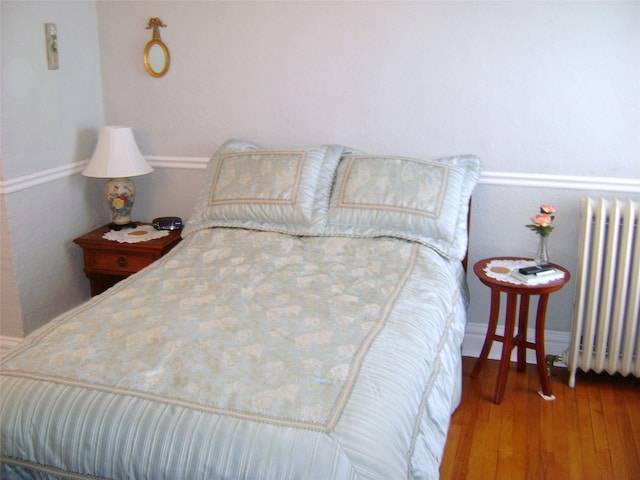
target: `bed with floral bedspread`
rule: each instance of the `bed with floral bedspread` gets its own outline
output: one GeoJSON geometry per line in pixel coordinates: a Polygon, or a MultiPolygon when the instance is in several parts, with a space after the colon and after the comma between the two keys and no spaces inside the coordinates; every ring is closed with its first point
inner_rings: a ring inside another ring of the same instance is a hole
{"type": "Polygon", "coordinates": [[[336,145],[286,151],[268,151],[235,139],[224,144],[211,158],[195,210],[183,232],[184,240],[165,257],[101,295],[49,322],[1,359],[1,478],[218,479],[359,479],[436,478],[451,416],[460,399],[461,347],[466,319],[467,292],[461,261],[466,251],[468,202],[479,173],[479,161],[470,155],[430,161],[367,154],[336,145]]]}

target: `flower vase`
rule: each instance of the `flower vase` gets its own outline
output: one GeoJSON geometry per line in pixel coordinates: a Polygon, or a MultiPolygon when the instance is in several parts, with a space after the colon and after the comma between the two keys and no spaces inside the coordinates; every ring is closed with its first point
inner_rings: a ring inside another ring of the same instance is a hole
{"type": "Polygon", "coordinates": [[[544,265],[549,263],[548,245],[548,241],[549,235],[539,235],[539,242],[536,254],[534,258],[536,265],[544,265]]]}

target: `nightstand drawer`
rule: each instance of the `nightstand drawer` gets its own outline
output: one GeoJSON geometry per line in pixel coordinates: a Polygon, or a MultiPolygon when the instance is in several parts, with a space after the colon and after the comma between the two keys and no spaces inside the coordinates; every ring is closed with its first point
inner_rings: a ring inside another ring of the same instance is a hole
{"type": "Polygon", "coordinates": [[[132,274],[149,265],[159,257],[157,255],[149,254],[130,253],[99,251],[90,252],[89,261],[85,268],[90,271],[98,270],[102,272],[108,271],[114,274],[132,274]]]}
{"type": "Polygon", "coordinates": [[[90,282],[92,296],[103,292],[121,280],[139,271],[160,258],[180,242],[182,233],[178,230],[171,231],[168,235],[158,238],[136,243],[121,243],[103,238],[105,233],[109,231],[109,226],[104,226],[75,239],[74,243],[82,247],[84,259],[84,271],[90,282]]]}

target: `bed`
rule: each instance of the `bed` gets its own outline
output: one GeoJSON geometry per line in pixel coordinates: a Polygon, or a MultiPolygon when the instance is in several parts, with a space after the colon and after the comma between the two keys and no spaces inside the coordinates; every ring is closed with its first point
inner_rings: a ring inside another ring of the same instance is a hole
{"type": "Polygon", "coordinates": [[[451,414],[459,403],[461,391],[461,350],[468,298],[462,261],[466,254],[468,203],[481,167],[474,155],[432,160],[370,155],[344,146],[328,145],[283,151],[267,150],[245,141],[229,140],[210,159],[195,209],[182,233],[184,240],[162,259],[37,330],[1,359],[1,478],[220,479],[437,479],[451,414]]]}

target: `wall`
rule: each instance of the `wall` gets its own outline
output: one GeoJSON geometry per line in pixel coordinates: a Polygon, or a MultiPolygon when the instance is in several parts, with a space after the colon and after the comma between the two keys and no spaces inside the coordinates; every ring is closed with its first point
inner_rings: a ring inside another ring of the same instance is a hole
{"type": "Polygon", "coordinates": [[[14,265],[5,204],[4,199],[4,195],[0,195],[0,277],[0,311],[2,322],[0,326],[1,330],[2,336],[13,337],[22,337],[24,334],[24,327],[21,320],[21,308],[18,295],[14,265]]]}
{"type": "Polygon", "coordinates": [[[488,170],[624,177],[637,172],[638,138],[638,5],[633,3],[516,2],[98,2],[106,120],[134,125],[144,132],[141,146],[148,155],[207,156],[225,137],[239,136],[276,146],[325,142],[347,143],[371,151],[435,156],[471,151],[484,158],[488,170]],[[145,73],[140,57],[142,48],[152,35],[144,27],[149,16],[159,16],[169,25],[160,32],[172,52],[172,64],[167,76],[156,80],[145,73]]]}
{"type": "Polygon", "coordinates": [[[82,273],[81,250],[70,241],[104,221],[94,215],[102,206],[91,185],[78,175],[78,162],[90,156],[97,137],[96,131],[103,123],[103,115],[95,2],[55,1],[29,2],[3,0],[0,4],[1,19],[2,77],[1,121],[2,127],[2,174],[0,188],[3,206],[2,219],[2,267],[1,336],[21,336],[44,324],[57,314],[77,305],[88,297],[87,282],[82,273]],[[46,22],[56,23],[58,34],[59,70],[47,70],[44,29],[46,22]]]}
{"type": "MultiPolygon", "coordinates": [[[[639,96],[640,4],[629,2],[224,2],[98,2],[106,120],[138,128],[142,151],[162,162],[203,161],[228,137],[239,137],[273,147],[341,143],[377,153],[390,153],[429,158],[460,153],[474,153],[483,159],[485,172],[474,198],[470,255],[472,262],[489,256],[534,254],[537,237],[524,227],[541,203],[555,203],[559,209],[557,228],[551,239],[552,259],[575,272],[579,198],[585,195],[640,197],[640,100],[639,96]],[[151,35],[144,27],[149,17],[159,16],[168,26],[160,30],[173,58],[168,74],[159,80],[146,75],[139,55],[151,35]]],[[[194,196],[185,170],[165,170],[166,179],[146,191],[154,200],[138,210],[148,216],[175,213],[188,216],[194,196]]],[[[550,299],[548,330],[569,332],[574,288],[572,284],[550,299]]],[[[478,281],[471,277],[471,324],[486,324],[489,294],[478,281]]]]}

